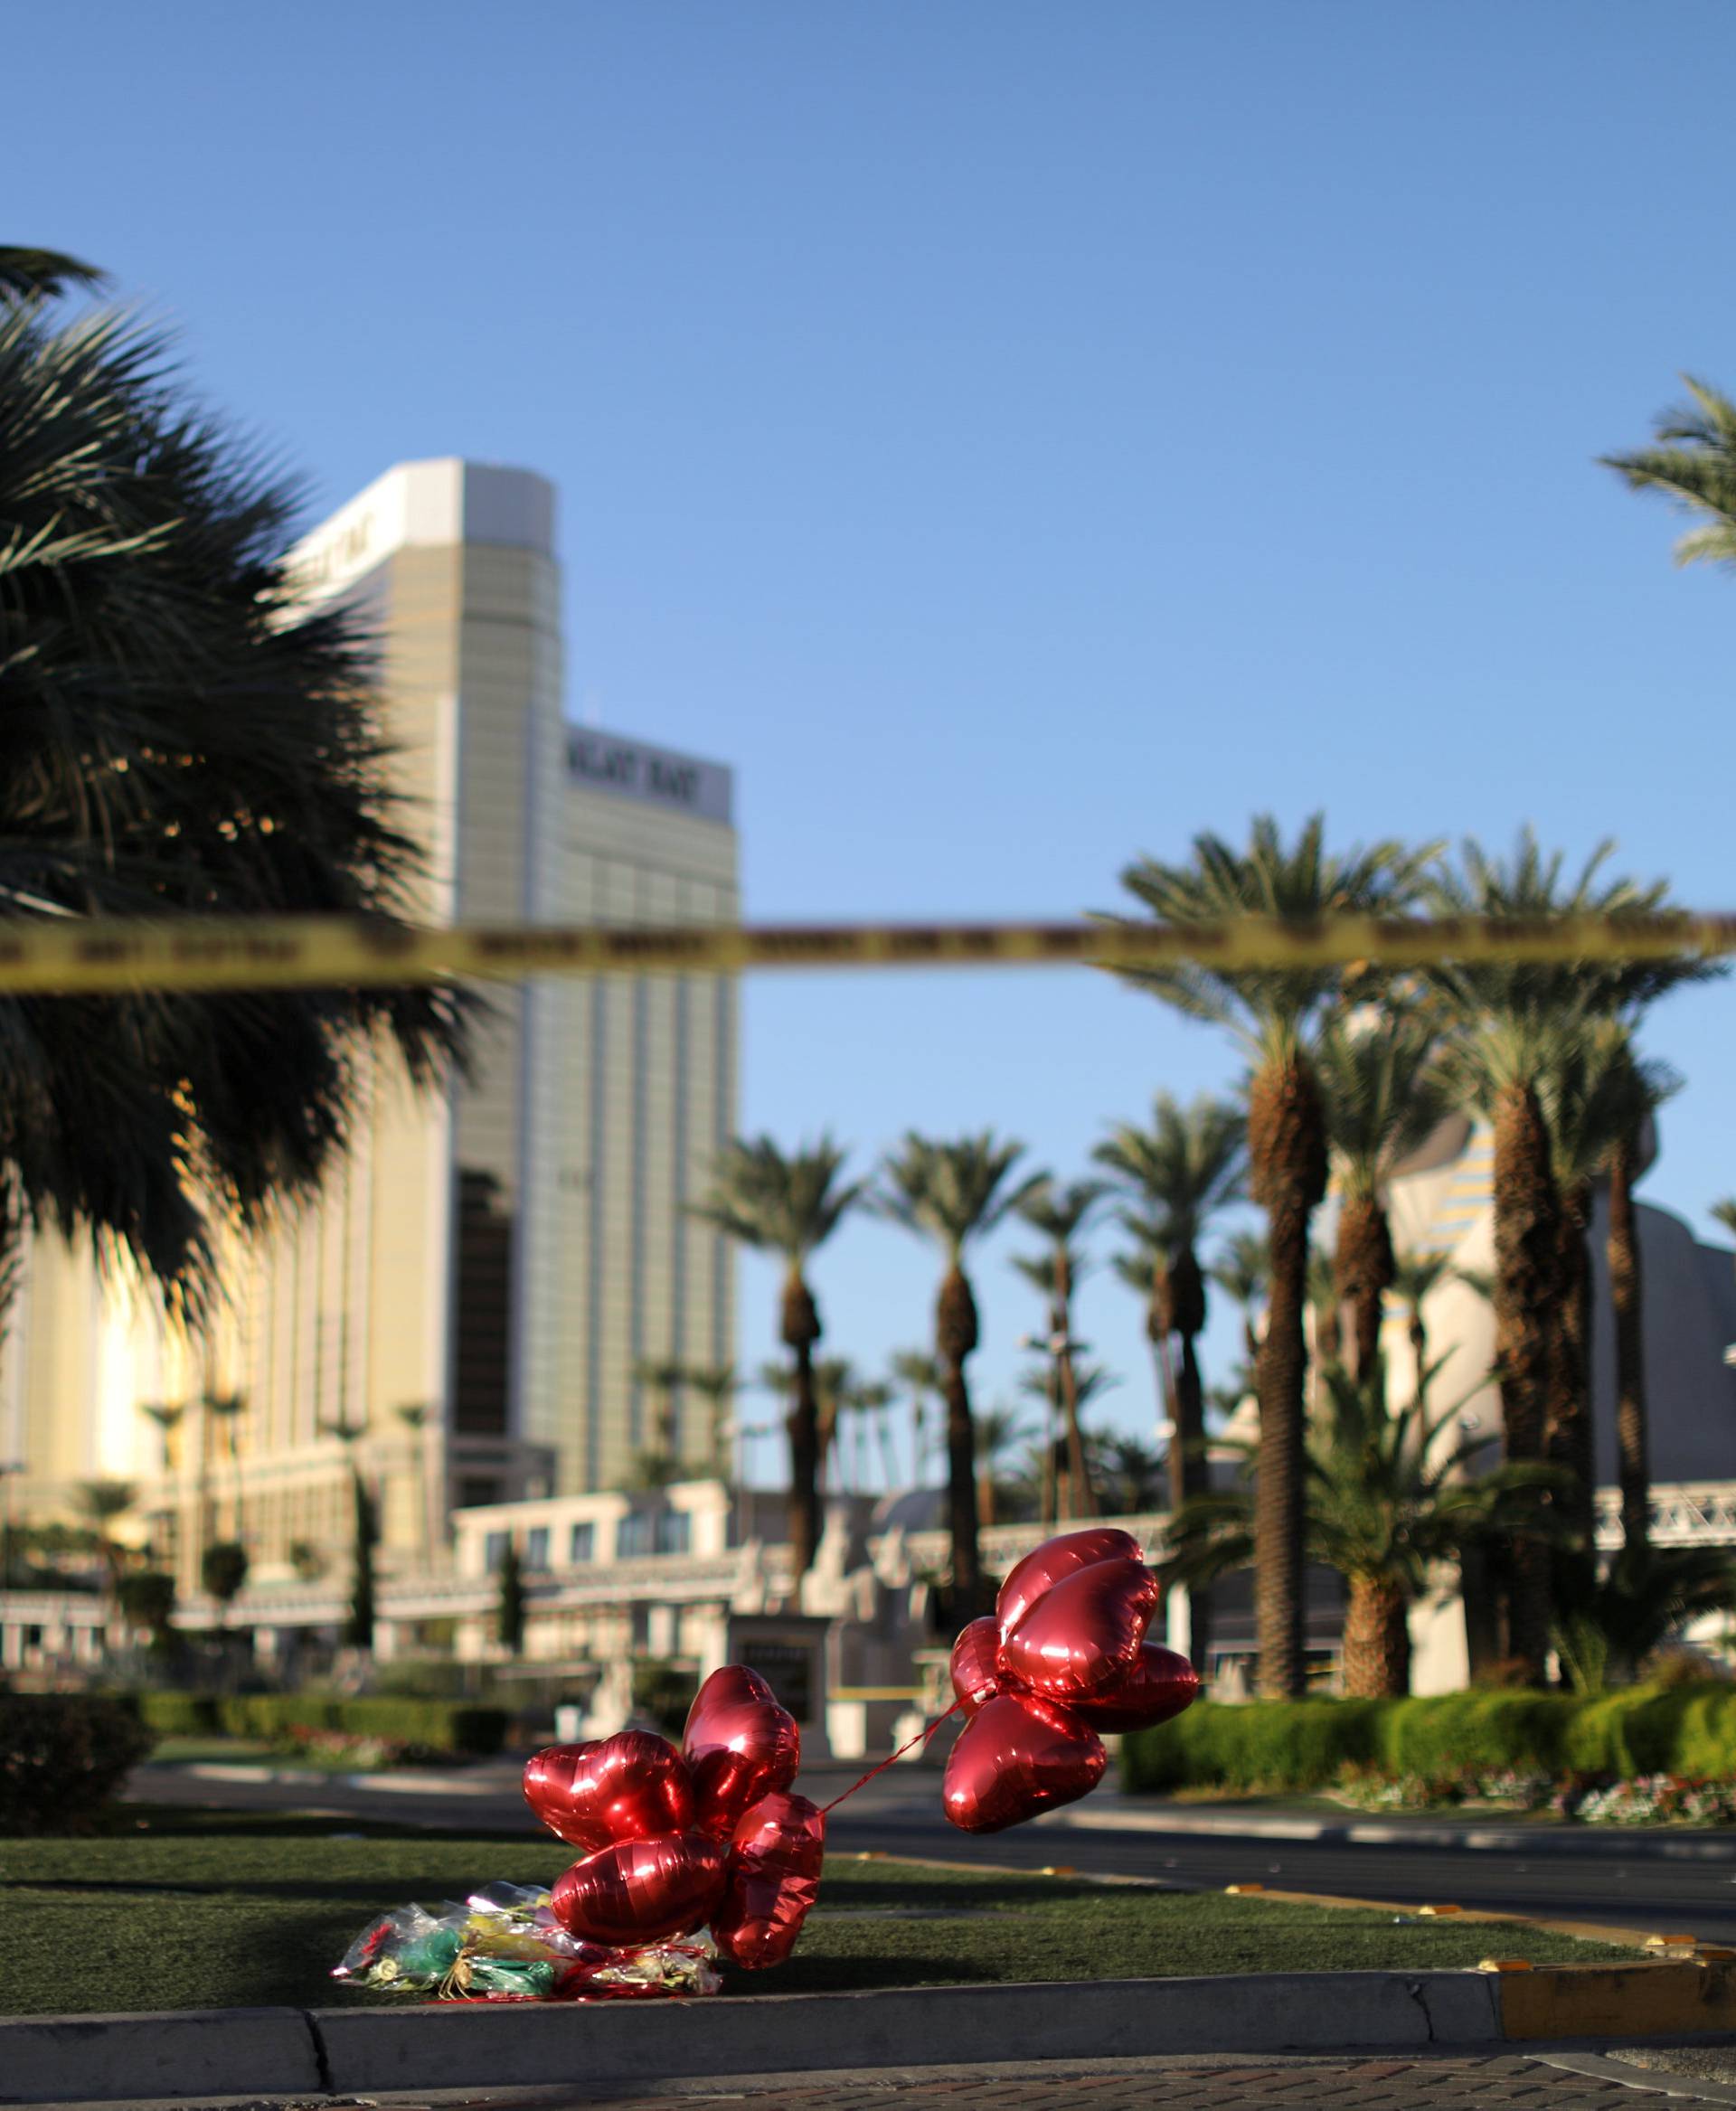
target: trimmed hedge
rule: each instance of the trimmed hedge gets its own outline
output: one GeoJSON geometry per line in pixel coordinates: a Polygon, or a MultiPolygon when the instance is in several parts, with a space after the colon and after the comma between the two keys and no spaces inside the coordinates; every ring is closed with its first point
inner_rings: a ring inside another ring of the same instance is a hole
{"type": "Polygon", "coordinates": [[[1736,1777],[1736,1685],[1707,1682],[1667,1688],[1637,1687],[1588,1700],[1567,1694],[1506,1690],[1472,1690],[1445,1696],[1391,1701],[1329,1700],[1196,1705],[1169,1724],[1123,1738],[1123,1779],[1129,1792],[1160,1794],[1184,1787],[1290,1792],[1326,1786],[1348,1766],[1439,1780],[1495,1771],[1611,1776],[1668,1774],[1696,1779],[1736,1777]]]}
{"type": "Polygon", "coordinates": [[[150,1750],[155,1738],[127,1701],[82,1695],[33,1695],[0,1693],[0,1834],[88,1832],[136,1763],[150,1750]]]}
{"type": "Polygon", "coordinates": [[[270,1741],[291,1740],[297,1733],[331,1732],[429,1752],[488,1757],[502,1749],[510,1719],[506,1710],[445,1701],[389,1697],[346,1698],[301,1694],[215,1695],[166,1692],[141,1693],[137,1702],[140,1718],[159,1736],[232,1736],[270,1741]]]}

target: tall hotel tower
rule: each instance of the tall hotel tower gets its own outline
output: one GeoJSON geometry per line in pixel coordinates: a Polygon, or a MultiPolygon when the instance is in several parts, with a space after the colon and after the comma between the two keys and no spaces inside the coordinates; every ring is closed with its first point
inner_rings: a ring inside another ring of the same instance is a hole
{"type": "MultiPolygon", "coordinates": [[[[88,1251],[41,1236],[0,1358],[0,1456],[24,1464],[21,1511],[63,1513],[76,1483],[106,1476],[138,1484],[140,1523],[193,1590],[203,1544],[244,1536],[260,1587],[343,1560],[349,1531],[346,1440],[381,1485],[387,1563],[415,1566],[438,1538],[445,1508],[615,1484],[658,1438],[657,1407],[633,1376],[642,1360],[722,1365],[733,1355],[731,1258],[724,1242],[684,1212],[734,1121],[737,1028],[734,987],[722,975],[664,975],[489,985],[476,1079],[444,1097],[414,1098],[396,1069],[370,1077],[354,1149],[298,1220],[231,1255],[226,1303],[208,1339],[187,1340],[163,1324],[146,1294],[99,1277],[88,1251]]],[[[445,458],[395,466],[302,541],[293,562],[307,600],[344,599],[365,614],[382,646],[384,723],[410,825],[426,843],[427,877],[413,913],[428,921],[712,923],[738,916],[737,856],[728,768],[563,720],[553,487],[534,474],[445,458]]],[[[679,1453],[697,1464],[710,1438],[698,1407],[676,1419],[679,1453]]]]}

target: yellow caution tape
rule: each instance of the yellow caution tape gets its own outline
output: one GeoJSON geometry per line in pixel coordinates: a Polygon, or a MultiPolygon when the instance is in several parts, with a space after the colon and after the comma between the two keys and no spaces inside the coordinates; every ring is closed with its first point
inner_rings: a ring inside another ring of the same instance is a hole
{"type": "Polygon", "coordinates": [[[1548,919],[1326,918],[1311,923],[1254,917],[1180,925],[1115,923],[619,927],[506,925],[420,928],[346,919],[14,919],[0,922],[0,993],[77,994],[397,985],[547,975],[730,972],[763,969],[1090,965],[1109,968],[1157,968],[1192,963],[1220,970],[1266,970],[1360,964],[1401,968],[1448,960],[1564,963],[1720,956],[1736,952],[1736,915],[1685,913],[1655,917],[1566,917],[1548,919]]]}

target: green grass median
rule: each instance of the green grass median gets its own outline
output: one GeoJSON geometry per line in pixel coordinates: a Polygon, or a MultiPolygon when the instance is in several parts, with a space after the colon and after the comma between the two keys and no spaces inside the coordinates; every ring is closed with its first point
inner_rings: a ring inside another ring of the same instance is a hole
{"type": "MultiPolygon", "coordinates": [[[[337,1819],[154,1809],[142,1819],[134,1806],[110,1838],[0,1840],[0,1926],[7,1967],[0,1986],[0,2013],[35,2014],[278,2004],[305,2006],[381,2000],[333,1984],[328,1971],[368,1919],[399,1903],[456,1898],[491,1880],[549,1882],[571,1857],[554,1841],[434,1834],[337,1819]]],[[[1317,1908],[1213,1894],[1099,1887],[1056,1878],[973,1871],[973,1843],[960,1840],[957,1869],[835,1855],[795,1957],[775,1973],[729,1975],[728,1991],[798,1993],[943,1984],[1335,1969],[1438,1969],[1473,1965],[1494,1947],[1542,1963],[1633,1955],[1546,1932],[1429,1922],[1395,1923],[1391,1912],[1317,1908]]]]}

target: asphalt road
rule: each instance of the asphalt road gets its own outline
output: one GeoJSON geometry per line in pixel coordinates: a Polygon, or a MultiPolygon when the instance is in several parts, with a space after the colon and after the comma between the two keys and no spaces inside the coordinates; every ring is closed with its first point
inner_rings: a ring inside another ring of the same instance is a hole
{"type": "MultiPolygon", "coordinates": [[[[1736,1862],[1693,1862],[1586,1854],[1262,1840],[1138,1829],[1086,1829],[1048,1820],[988,1837],[964,1835],[947,1824],[940,1810],[939,1769],[901,1765],[871,1783],[831,1815],[827,1842],[832,1852],[872,1852],[970,1865],[1028,1869],[1068,1864],[1083,1873],[1137,1876],[1193,1889],[1250,1882],[1410,1906],[1437,1903],[1630,1928],[1639,1933],[1688,1933],[1736,1946],[1736,1862]]],[[[534,1829],[506,1767],[486,1768],[460,1795],[430,1782],[418,1793],[323,1782],[316,1786],[193,1778],[179,1768],[146,1767],[134,1775],[130,1799],[234,1808],[317,1810],[448,1830],[527,1834],[534,1829]]],[[[854,1779],[851,1769],[814,1770],[797,1786],[823,1805],[854,1779]]]]}

